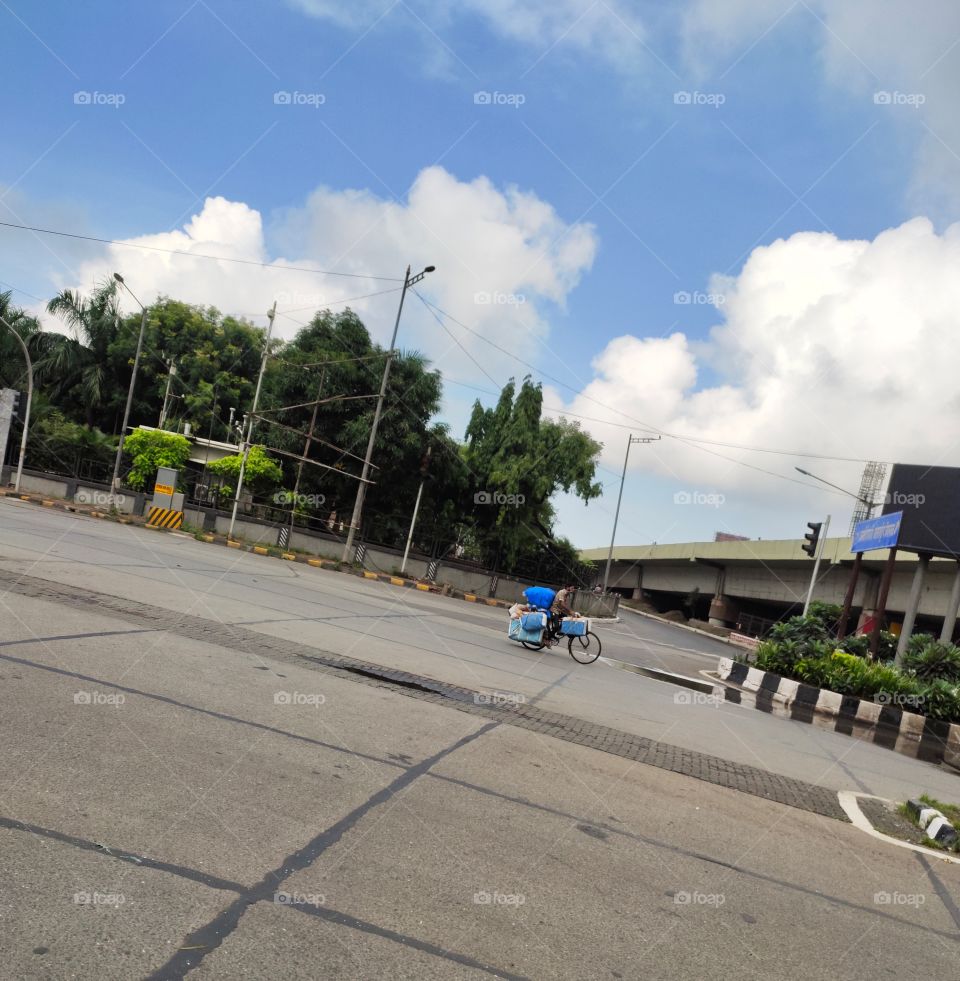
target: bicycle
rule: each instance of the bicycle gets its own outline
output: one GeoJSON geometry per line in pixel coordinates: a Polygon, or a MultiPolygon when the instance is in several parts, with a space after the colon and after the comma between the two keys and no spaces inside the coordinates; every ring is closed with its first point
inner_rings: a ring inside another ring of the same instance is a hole
{"type": "MultiPolygon", "coordinates": [[[[584,635],[568,636],[568,652],[578,663],[587,664],[595,662],[601,655],[602,645],[598,636],[588,629],[584,635]]],[[[527,650],[538,651],[548,646],[548,642],[557,641],[564,636],[559,631],[559,625],[548,615],[548,623],[539,642],[535,642],[523,640],[521,643],[527,650]]]]}

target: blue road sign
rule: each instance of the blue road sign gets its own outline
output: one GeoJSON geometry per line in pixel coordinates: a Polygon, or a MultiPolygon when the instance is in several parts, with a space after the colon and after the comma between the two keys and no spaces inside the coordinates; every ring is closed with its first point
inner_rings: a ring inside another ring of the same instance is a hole
{"type": "Polygon", "coordinates": [[[858,522],[854,530],[851,549],[854,553],[877,549],[891,548],[897,546],[903,512],[901,511],[876,517],[858,522]]]}

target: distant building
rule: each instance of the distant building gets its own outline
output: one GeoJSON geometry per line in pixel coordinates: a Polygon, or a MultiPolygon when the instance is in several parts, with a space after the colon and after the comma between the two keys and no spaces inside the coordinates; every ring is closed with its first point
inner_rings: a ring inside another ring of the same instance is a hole
{"type": "Polygon", "coordinates": [[[746,541],[750,540],[749,536],[742,536],[724,532],[719,531],[715,533],[714,542],[725,542],[746,541]]]}

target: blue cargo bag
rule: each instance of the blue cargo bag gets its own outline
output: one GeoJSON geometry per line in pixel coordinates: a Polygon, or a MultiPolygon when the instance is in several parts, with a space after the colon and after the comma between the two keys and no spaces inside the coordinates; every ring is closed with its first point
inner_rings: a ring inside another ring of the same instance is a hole
{"type": "Polygon", "coordinates": [[[541,643],[544,631],[542,627],[530,630],[524,629],[519,619],[509,621],[508,637],[517,642],[525,642],[537,644],[541,643]]]}
{"type": "Polygon", "coordinates": [[[566,636],[584,636],[588,629],[588,620],[581,618],[562,618],[560,633],[566,636]]]}
{"type": "Polygon", "coordinates": [[[520,622],[524,630],[531,631],[537,631],[542,630],[546,627],[547,621],[547,614],[543,612],[535,612],[531,613],[521,613],[520,622]]]}

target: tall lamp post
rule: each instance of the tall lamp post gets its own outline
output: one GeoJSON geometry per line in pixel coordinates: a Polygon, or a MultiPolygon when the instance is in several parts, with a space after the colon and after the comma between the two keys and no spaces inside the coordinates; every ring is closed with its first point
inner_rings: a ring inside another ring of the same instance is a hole
{"type": "Polygon", "coordinates": [[[33,386],[33,370],[32,363],[26,343],[20,335],[4,318],[0,317],[0,321],[10,330],[22,348],[27,368],[27,399],[23,422],[23,428],[17,469],[14,488],[19,493],[28,438],[28,432],[31,409],[33,386]]]}
{"type": "Polygon", "coordinates": [[[122,276],[115,272],[113,279],[124,288],[141,308],[142,315],[132,375],[128,390],[122,426],[120,432],[111,485],[112,504],[115,504],[115,497],[119,487],[120,480],[119,476],[125,435],[128,426],[132,402],[138,371],[144,336],[147,317],[146,307],[142,304],[126,283],[122,276]]]}
{"type": "Polygon", "coordinates": [[[362,514],[373,450],[385,396],[405,296],[408,289],[423,279],[427,273],[435,272],[435,266],[429,265],[411,278],[409,265],[406,271],[393,333],[385,364],[379,393],[369,438],[360,480],[358,487],[349,528],[341,559],[343,563],[348,563],[355,536],[362,514]]]}
{"type": "Polygon", "coordinates": [[[630,451],[630,447],[634,444],[649,443],[660,439],[660,437],[638,437],[631,434],[628,440],[614,521],[610,545],[604,573],[603,590],[605,594],[608,586],[615,539],[627,468],[630,451]]]}

